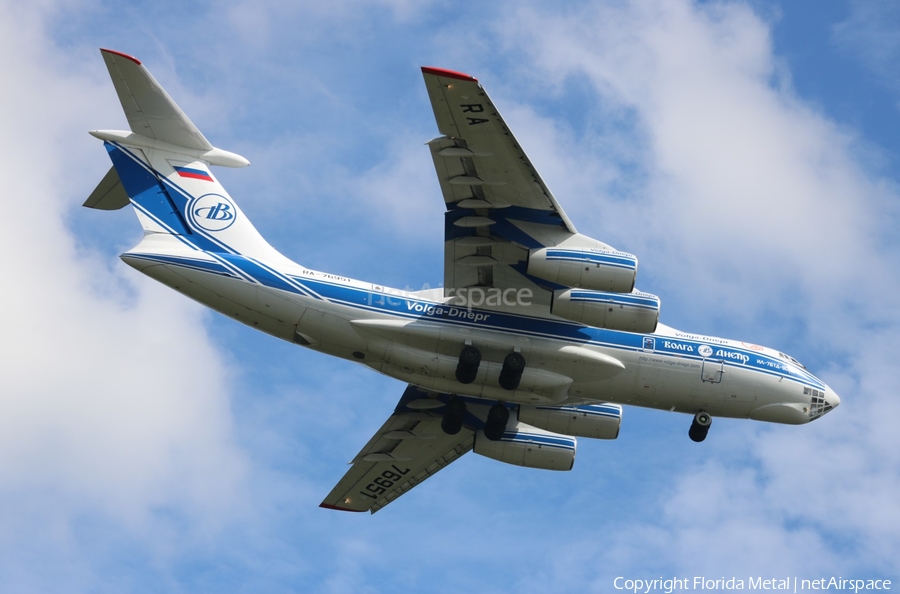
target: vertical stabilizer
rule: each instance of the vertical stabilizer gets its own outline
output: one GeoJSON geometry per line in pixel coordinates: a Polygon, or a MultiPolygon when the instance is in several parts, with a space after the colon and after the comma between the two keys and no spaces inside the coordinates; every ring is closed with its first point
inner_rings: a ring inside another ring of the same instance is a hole
{"type": "MultiPolygon", "coordinates": [[[[158,245],[162,235],[169,235],[173,245],[185,250],[237,254],[265,260],[285,260],[261,236],[210,170],[210,165],[243,166],[250,163],[242,157],[213,147],[143,65],[136,58],[111,50],[101,50],[132,132],[108,130],[90,132],[103,141],[114,166],[84,205],[89,207],[112,209],[123,205],[125,195],[134,208],[145,233],[158,236],[153,245],[158,245]]],[[[131,252],[142,250],[140,245],[131,252]]]]}

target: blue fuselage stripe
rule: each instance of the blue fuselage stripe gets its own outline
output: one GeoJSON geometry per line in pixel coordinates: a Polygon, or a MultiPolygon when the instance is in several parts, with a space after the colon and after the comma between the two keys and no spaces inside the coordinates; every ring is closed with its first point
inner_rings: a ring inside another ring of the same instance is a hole
{"type": "MultiPolygon", "coordinates": [[[[404,296],[399,296],[317,279],[277,273],[240,255],[232,254],[217,254],[226,262],[261,285],[307,297],[316,298],[357,309],[411,319],[491,330],[502,331],[538,337],[582,343],[629,351],[646,351],[645,337],[654,342],[652,353],[702,361],[712,361],[739,368],[748,368],[758,372],[778,377],[788,376],[807,385],[823,389],[824,385],[816,378],[767,355],[722,345],[714,345],[712,355],[704,357],[697,353],[704,342],[651,334],[641,334],[591,327],[576,323],[489,310],[470,309],[404,296]]],[[[184,259],[183,266],[195,267],[195,260],[184,259]]],[[[169,263],[176,264],[179,257],[170,257],[169,263]]]]}

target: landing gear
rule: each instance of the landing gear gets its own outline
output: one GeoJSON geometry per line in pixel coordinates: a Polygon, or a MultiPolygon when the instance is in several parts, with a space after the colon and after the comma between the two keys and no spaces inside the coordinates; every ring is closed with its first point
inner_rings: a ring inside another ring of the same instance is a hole
{"type": "Polygon", "coordinates": [[[506,356],[499,377],[499,383],[502,388],[508,390],[515,390],[519,385],[526,363],[524,358],[520,353],[513,352],[506,356]]]}
{"type": "Polygon", "coordinates": [[[696,414],[691,425],[688,433],[691,440],[695,442],[700,442],[704,441],[711,425],[712,417],[707,413],[702,411],[696,414]]]}
{"type": "Polygon", "coordinates": [[[441,424],[441,428],[446,434],[453,435],[457,434],[461,430],[466,413],[467,408],[464,401],[456,397],[452,397],[445,407],[441,424]]]}
{"type": "MultiPolygon", "coordinates": [[[[455,373],[455,377],[461,384],[470,384],[474,382],[477,376],[482,357],[481,352],[474,346],[466,345],[460,353],[458,363],[455,373]]],[[[506,390],[514,390],[518,388],[526,363],[524,358],[520,353],[512,352],[505,357],[498,379],[499,385],[506,390]]]]}
{"type": "Polygon", "coordinates": [[[510,415],[509,409],[501,403],[498,403],[489,410],[485,424],[484,430],[484,434],[486,438],[492,441],[499,441],[502,437],[505,431],[510,415]]]}
{"type": "Polygon", "coordinates": [[[481,360],[481,354],[479,350],[472,346],[465,346],[460,353],[458,365],[455,374],[456,380],[463,384],[471,384],[476,378],[481,360]]]}

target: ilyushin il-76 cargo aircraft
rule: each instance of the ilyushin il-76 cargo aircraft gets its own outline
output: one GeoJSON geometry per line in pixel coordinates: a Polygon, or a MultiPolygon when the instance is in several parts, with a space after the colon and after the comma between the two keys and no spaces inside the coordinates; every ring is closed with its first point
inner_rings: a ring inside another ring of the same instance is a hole
{"type": "Polygon", "coordinates": [[[553,470],[571,470],[578,438],[616,439],[624,404],[692,414],[689,437],[703,442],[715,416],[804,425],[839,405],[839,396],[795,359],[779,351],[749,343],[681,332],[658,322],[660,302],[657,296],[635,290],[637,258],[578,232],[523,151],[477,79],[455,71],[423,66],[422,71],[440,135],[428,143],[445,203],[443,288],[409,292],[309,269],[291,261],[268,244],[214,176],[210,166],[243,167],[250,163],[240,155],[213,147],[137,58],[101,49],[131,131],[97,130],[90,133],[103,141],[113,165],[84,206],[112,211],[131,203],[143,228],[143,240],[120,257],[126,264],[225,315],[284,340],[364,365],[408,384],[392,414],[352,461],[352,466],[320,505],[327,509],[376,512],[469,451],[509,464],[553,470]]]}

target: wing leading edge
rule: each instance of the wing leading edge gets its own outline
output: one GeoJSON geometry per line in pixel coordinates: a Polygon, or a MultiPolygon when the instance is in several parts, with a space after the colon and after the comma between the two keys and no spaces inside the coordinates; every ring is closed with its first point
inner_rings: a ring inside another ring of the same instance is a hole
{"type": "Polygon", "coordinates": [[[441,413],[444,403],[416,387],[408,386],[394,412],[353,460],[351,468],[338,483],[320,505],[320,507],[344,511],[368,511],[374,513],[427,479],[472,449],[474,444],[474,431],[464,428],[455,435],[448,435],[441,430],[441,413]]]}

